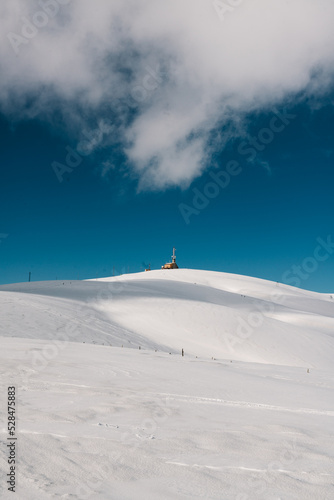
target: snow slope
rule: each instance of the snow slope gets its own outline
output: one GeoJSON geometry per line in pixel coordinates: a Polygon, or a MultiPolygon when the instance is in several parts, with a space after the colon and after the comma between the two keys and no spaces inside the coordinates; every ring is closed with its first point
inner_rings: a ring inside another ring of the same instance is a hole
{"type": "MultiPolygon", "coordinates": [[[[334,499],[334,449],[333,432],[334,402],[334,301],[331,295],[314,293],[259,279],[205,271],[180,269],[154,271],[98,280],[27,283],[0,286],[1,391],[4,396],[9,385],[16,385],[18,393],[18,482],[16,499],[62,498],[168,499],[181,498],[234,499],[334,499]]],[[[1,447],[1,498],[10,498],[4,479],[7,472],[6,449],[1,447]]],[[[3,443],[7,437],[5,413],[1,418],[3,443]]]]}
{"type": "Polygon", "coordinates": [[[326,368],[332,366],[334,321],[334,301],[331,296],[302,290],[262,280],[213,272],[177,269],[172,271],[156,271],[90,281],[61,281],[19,284],[0,286],[1,296],[1,335],[35,338],[50,339],[66,337],[70,340],[100,344],[138,348],[157,349],[167,352],[180,352],[182,348],[190,355],[287,365],[326,368]]]}

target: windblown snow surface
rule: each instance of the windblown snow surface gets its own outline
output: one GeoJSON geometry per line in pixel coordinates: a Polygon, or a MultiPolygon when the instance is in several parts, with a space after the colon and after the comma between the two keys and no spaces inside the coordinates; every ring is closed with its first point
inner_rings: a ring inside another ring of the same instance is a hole
{"type": "Polygon", "coordinates": [[[253,499],[308,500],[334,498],[334,296],[306,291],[259,279],[206,271],[179,269],[135,274],[89,281],[57,281],[0,286],[1,392],[1,497],[30,500],[61,499],[222,499],[245,500],[253,499]],[[8,464],[6,399],[8,386],[17,386],[17,482],[15,494],[7,491],[8,464]]]}

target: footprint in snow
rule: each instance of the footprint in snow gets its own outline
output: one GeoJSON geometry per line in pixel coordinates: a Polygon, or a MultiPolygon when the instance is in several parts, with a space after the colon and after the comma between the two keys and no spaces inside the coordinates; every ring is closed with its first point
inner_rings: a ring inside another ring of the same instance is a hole
{"type": "Polygon", "coordinates": [[[151,435],[148,435],[136,434],[136,438],[137,437],[142,440],[147,439],[155,439],[155,436],[151,435]]]}

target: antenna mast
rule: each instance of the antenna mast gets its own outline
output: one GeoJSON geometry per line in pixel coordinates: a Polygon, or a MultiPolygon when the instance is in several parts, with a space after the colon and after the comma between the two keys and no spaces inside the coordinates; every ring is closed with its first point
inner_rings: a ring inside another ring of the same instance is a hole
{"type": "Polygon", "coordinates": [[[176,259],[175,250],[176,250],[174,246],[173,248],[172,263],[176,263],[176,259]]]}

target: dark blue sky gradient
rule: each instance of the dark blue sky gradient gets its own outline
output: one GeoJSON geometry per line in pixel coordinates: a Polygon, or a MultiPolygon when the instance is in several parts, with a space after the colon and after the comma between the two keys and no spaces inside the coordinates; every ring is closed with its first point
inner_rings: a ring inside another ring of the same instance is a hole
{"type": "MultiPolygon", "coordinates": [[[[311,111],[309,103],[288,106],[288,112],[297,116],[257,155],[255,161],[248,161],[250,155],[240,155],[238,149],[245,138],[232,141],[223,152],[217,151],[215,156],[216,172],[224,168],[229,160],[237,160],[243,170],[198,214],[191,215],[189,225],[184,222],[179,209],[180,202],[192,206],[194,188],[204,191],[212,166],[186,190],[172,189],[157,193],[137,192],[137,184],[118,149],[103,149],[83,158],[81,164],[59,182],[51,166],[54,161],[65,163],[66,145],[76,148],[76,144],[58,128],[35,120],[12,124],[8,117],[1,117],[0,124],[1,205],[0,234],[9,236],[0,238],[0,284],[27,281],[30,270],[33,280],[80,279],[108,276],[112,275],[114,266],[116,274],[142,271],[149,262],[152,268],[158,268],[169,260],[173,246],[177,247],[177,261],[181,267],[212,270],[248,275],[292,284],[290,269],[312,256],[318,244],[316,238],[334,237],[333,154],[334,111],[329,96],[316,111],[311,111]],[[117,167],[106,177],[101,177],[101,163],[108,159],[117,167]]],[[[322,292],[334,292],[334,253],[300,280],[299,287],[322,292]]],[[[256,136],[270,121],[275,114],[271,111],[246,118],[250,122],[249,135],[256,136]]]]}

